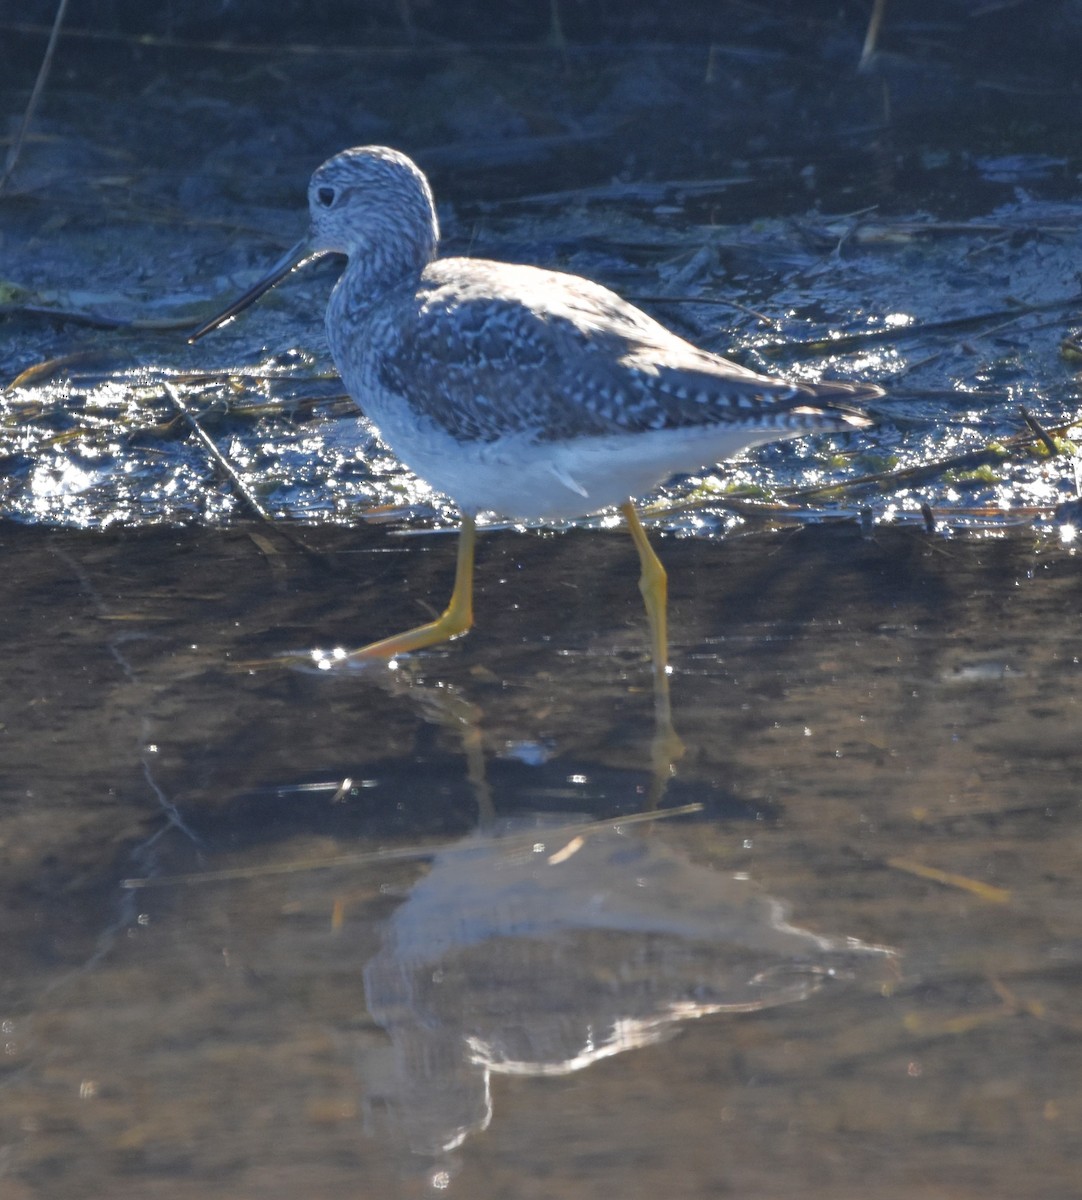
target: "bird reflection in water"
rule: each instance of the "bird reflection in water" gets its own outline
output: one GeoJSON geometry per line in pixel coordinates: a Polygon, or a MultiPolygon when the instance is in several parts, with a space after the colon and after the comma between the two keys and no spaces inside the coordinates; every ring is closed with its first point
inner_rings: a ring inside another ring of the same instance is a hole
{"type": "MultiPolygon", "coordinates": [[[[427,868],[375,932],[369,906],[336,903],[335,970],[354,943],[379,947],[363,966],[364,998],[370,1018],[386,1032],[387,1043],[365,1049],[358,1064],[369,1128],[393,1154],[423,1165],[434,1185],[444,1186],[457,1166],[456,1150],[494,1121],[492,1075],[555,1076],[580,1071],[600,1060],[674,1036],[683,1022],[713,1014],[747,1013],[804,1000],[839,979],[872,971],[878,983],[894,974],[895,951],[852,938],[819,934],[790,923],[785,902],[763,893],[744,875],[730,875],[693,861],[678,845],[684,832],[660,819],[686,810],[662,809],[599,821],[547,814],[501,819],[486,777],[481,708],[452,687],[405,670],[377,675],[394,694],[417,703],[426,721],[454,732],[461,742],[480,817],[477,829],[457,842],[373,850],[338,860],[276,865],[275,873],[341,866],[366,875],[389,862],[427,860],[427,868]]],[[[268,873],[266,867],[242,868],[203,875],[128,882],[133,886],[228,879],[268,873]]],[[[314,892],[321,909],[329,898],[323,885],[314,892]]]]}
{"type": "Polygon", "coordinates": [[[442,848],[384,927],[380,951],[364,967],[367,1011],[391,1038],[387,1057],[362,1067],[370,1115],[381,1113],[380,1133],[437,1164],[436,1174],[447,1175],[455,1148],[488,1126],[493,1116],[491,1075],[552,1076],[578,1071],[601,1059],[670,1038],[684,1021],[717,1013],[745,1013],[804,1000],[833,981],[894,960],[894,951],[847,937],[824,936],[789,924],[786,904],[759,891],[751,881],[695,864],[642,820],[583,823],[541,816],[490,822],[459,842],[442,848]]]}
{"type": "MultiPolygon", "coordinates": [[[[656,823],[676,810],[658,808],[670,772],[655,761],[645,811],[630,817],[576,823],[566,815],[499,818],[486,774],[482,708],[453,685],[421,676],[420,668],[404,663],[402,669],[364,675],[417,705],[424,719],[459,738],[479,812],[478,829],[460,841],[413,853],[430,864],[380,931],[380,948],[363,969],[367,1012],[389,1037],[389,1046],[359,1063],[371,1131],[412,1156],[422,1155],[442,1187],[456,1167],[455,1150],[493,1121],[492,1075],[547,1076],[572,1074],[602,1059],[673,1037],[683,1022],[717,1013],[747,1013],[804,1000],[834,982],[872,969],[880,980],[896,958],[894,950],[843,936],[824,936],[789,923],[786,903],[759,890],[750,880],[694,863],[656,823]]],[[[351,904],[340,897],[335,923],[347,937],[351,904]]]]}

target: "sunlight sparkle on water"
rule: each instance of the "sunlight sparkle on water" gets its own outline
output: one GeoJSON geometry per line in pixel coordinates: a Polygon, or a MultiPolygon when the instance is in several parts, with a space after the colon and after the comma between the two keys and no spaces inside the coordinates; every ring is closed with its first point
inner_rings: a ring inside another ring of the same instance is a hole
{"type": "Polygon", "coordinates": [[[34,496],[44,500],[81,493],[100,481],[102,473],[86,471],[69,462],[55,467],[45,466],[34,470],[32,474],[31,490],[34,496]]]}
{"type": "Polygon", "coordinates": [[[310,653],[313,662],[318,670],[331,670],[335,664],[343,661],[349,657],[347,651],[341,647],[337,647],[329,651],[314,649],[310,653]]]}

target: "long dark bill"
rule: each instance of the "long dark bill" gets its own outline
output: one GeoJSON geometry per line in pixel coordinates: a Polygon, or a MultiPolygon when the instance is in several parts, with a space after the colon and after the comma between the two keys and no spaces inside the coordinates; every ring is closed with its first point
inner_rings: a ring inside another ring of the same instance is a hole
{"type": "Polygon", "coordinates": [[[226,308],[195,330],[187,339],[189,343],[194,343],[208,333],[216,329],[248,307],[294,270],[312,259],[321,255],[312,253],[306,238],[294,246],[270,269],[266,275],[226,308]]]}

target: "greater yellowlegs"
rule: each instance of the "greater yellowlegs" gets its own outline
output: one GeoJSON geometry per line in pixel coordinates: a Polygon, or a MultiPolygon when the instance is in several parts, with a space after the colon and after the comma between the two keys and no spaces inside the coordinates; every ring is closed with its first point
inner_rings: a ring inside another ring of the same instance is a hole
{"type": "Polygon", "coordinates": [[[342,151],[317,168],[308,187],[311,230],[258,284],[192,335],[192,341],[234,316],[303,262],[334,252],[349,260],[331,295],[325,320],[332,354],[347,389],[376,425],[383,440],[410,469],[457,504],[462,518],[455,582],[449,606],[438,619],[354,651],[350,657],[388,658],[459,636],[472,625],[472,582],[477,513],[490,511],[512,519],[565,519],[618,507],[628,525],[641,561],[641,587],[650,624],[659,709],[668,712],[665,571],[650,545],[632,502],[674,474],[718,462],[756,444],[818,432],[862,429],[870,420],[852,404],[882,395],[875,385],[841,382],[804,384],[758,374],[688,343],[608,289],[577,275],[481,259],[437,257],[440,230],[426,175],[406,155],[386,147],[368,146],[342,151]]]}

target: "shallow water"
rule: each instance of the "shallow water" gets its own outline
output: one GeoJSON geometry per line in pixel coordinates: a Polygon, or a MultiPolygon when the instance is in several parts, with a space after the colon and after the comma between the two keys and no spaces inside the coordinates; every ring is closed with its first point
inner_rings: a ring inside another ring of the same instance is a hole
{"type": "Polygon", "coordinates": [[[301,645],[359,641],[444,596],[454,553],[448,538],[408,545],[389,531],[299,530],[319,559],[286,544],[269,554],[246,529],[109,535],[9,528],[4,532],[5,695],[5,1067],[0,1109],[13,1196],[160,1195],[410,1194],[450,1179],[465,1194],[859,1195],[872,1175],[879,1196],[943,1195],[954,1184],[990,1195],[1068,1195],[1076,1174],[1079,783],[1082,666],[1063,624],[1078,616],[1078,564],[1070,552],[1027,537],[946,540],[914,531],[806,530],[713,543],[665,538],[672,583],[676,723],[687,746],[665,805],[703,804],[701,813],[579,838],[580,821],[636,813],[649,787],[650,696],[632,550],[617,533],[494,534],[482,541],[476,633],[397,672],[230,671],[230,663],[301,645]],[[486,805],[513,822],[550,814],[507,852],[474,831],[486,805]],[[167,884],[164,876],[309,863],[291,872],[167,884]],[[567,599],[538,607],[537,592],[555,577],[567,599]],[[132,875],[160,883],[132,893],[119,885],[132,875]],[[774,900],[792,912],[781,934],[774,900]]]}
{"type": "MultiPolygon", "coordinates": [[[[716,79],[684,48],[472,55],[446,48],[331,59],[95,44],[62,60],[3,214],[4,322],[4,379],[65,355],[0,396],[3,696],[0,700],[0,1196],[7,1200],[374,1196],[796,1198],[1068,1197],[1078,1194],[1082,649],[1074,445],[1011,444],[1022,404],[1050,429],[1079,415],[1078,382],[1059,344],[1077,322],[1078,154],[1071,108],[1033,99],[1011,67],[983,91],[922,63],[890,61],[880,77],[823,71],[809,53],[722,54],[716,79]],[[651,524],[670,577],[674,720],[686,751],[664,779],[652,768],[650,675],[632,546],[603,520],[560,531],[489,530],[480,538],[475,631],[390,669],[324,671],[248,665],[288,651],[356,645],[424,619],[446,603],[455,557],[444,508],[381,449],[327,370],[320,316],[333,273],[301,275],[212,341],[189,349],[177,330],[95,329],[31,311],[38,304],[123,318],[194,315],[246,282],[300,231],[304,179],[324,154],[376,136],[416,151],[436,181],[449,248],[579,269],[639,297],[679,330],[770,369],[882,379],[892,388],[868,437],[763,448],[716,477],[675,481],[651,524]],[[251,524],[163,393],[170,378],[276,521],[251,524]],[[636,822],[663,783],[660,817],[636,822]]],[[[30,78],[8,74],[12,111],[30,78]]]]}

